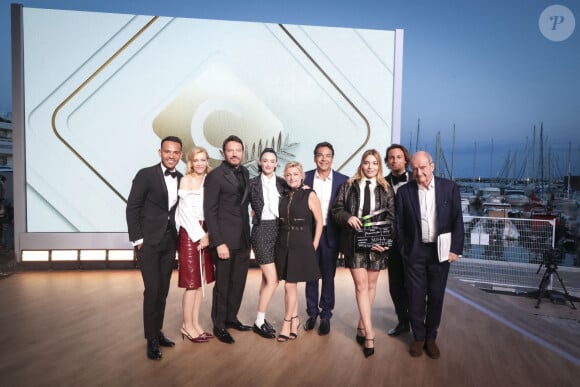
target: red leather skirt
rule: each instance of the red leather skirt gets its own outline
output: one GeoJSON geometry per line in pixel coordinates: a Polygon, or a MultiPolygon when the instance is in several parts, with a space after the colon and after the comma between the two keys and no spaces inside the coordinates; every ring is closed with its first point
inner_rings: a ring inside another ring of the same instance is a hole
{"type": "MultiPolygon", "coordinates": [[[[178,272],[179,274],[178,287],[182,288],[193,289],[198,288],[202,286],[201,270],[203,267],[203,274],[205,279],[205,283],[210,283],[214,281],[214,269],[208,249],[202,249],[200,258],[200,251],[198,250],[199,242],[194,242],[190,239],[186,230],[181,226],[179,231],[178,250],[179,254],[178,259],[178,272]]],[[[205,231],[205,224],[200,222],[205,231]]]]}

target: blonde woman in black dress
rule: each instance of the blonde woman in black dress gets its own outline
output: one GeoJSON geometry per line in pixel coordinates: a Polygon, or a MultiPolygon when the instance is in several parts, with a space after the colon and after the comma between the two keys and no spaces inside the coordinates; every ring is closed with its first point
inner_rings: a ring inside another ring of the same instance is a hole
{"type": "Polygon", "coordinates": [[[381,270],[385,269],[388,255],[386,246],[374,245],[370,250],[360,251],[354,248],[354,230],[362,228],[362,222],[360,218],[370,212],[385,209],[385,211],[372,218],[372,221],[387,221],[394,228],[395,211],[393,190],[383,176],[382,167],[382,159],[378,151],[371,149],[363,153],[360,164],[354,176],[340,187],[333,205],[332,214],[336,222],[341,228],[341,250],[345,256],[345,266],[350,269],[355,285],[356,299],[360,315],[358,323],[356,339],[359,344],[363,345],[363,352],[366,358],[374,353],[374,332],[372,322],[372,306],[375,298],[377,281],[381,270]],[[369,208],[363,210],[364,204],[364,192],[367,185],[369,186],[369,208]]]}
{"type": "Polygon", "coordinates": [[[250,180],[250,202],[252,210],[252,220],[251,243],[255,258],[262,271],[262,278],[260,286],[257,316],[253,327],[253,331],[263,337],[271,339],[275,337],[275,331],[271,324],[266,320],[266,310],[278,285],[278,278],[274,262],[275,258],[275,246],[278,233],[279,199],[284,190],[285,183],[284,179],[275,175],[275,170],[277,166],[277,155],[273,148],[266,148],[261,153],[258,163],[260,174],[250,180]]]}
{"type": "Polygon", "coordinates": [[[291,162],[285,165],[284,178],[290,190],[287,195],[280,198],[279,211],[279,232],[276,244],[276,269],[281,280],[285,280],[285,312],[284,321],[277,340],[283,342],[297,338],[297,333],[300,323],[298,316],[297,283],[301,282],[319,280],[320,272],[315,256],[315,252],[318,247],[323,228],[321,203],[312,189],[303,189],[304,172],[301,164],[297,162],[291,162]]]}

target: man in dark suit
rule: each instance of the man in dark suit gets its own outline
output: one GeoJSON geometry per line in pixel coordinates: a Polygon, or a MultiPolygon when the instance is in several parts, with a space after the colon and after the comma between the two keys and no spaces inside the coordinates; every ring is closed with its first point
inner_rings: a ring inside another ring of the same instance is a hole
{"type": "MultiPolygon", "coordinates": [[[[390,295],[393,302],[398,320],[398,324],[393,328],[388,331],[388,335],[394,337],[409,331],[408,299],[407,290],[405,284],[405,277],[403,263],[398,247],[396,245],[391,248],[388,260],[387,260],[389,288],[390,295]]],[[[407,166],[410,161],[410,155],[407,149],[403,146],[399,144],[393,144],[387,149],[385,160],[384,160],[391,172],[385,178],[389,183],[396,194],[399,188],[411,180],[407,170],[407,166]]]]}
{"type": "Polygon", "coordinates": [[[404,263],[409,299],[409,311],[414,339],[409,351],[412,357],[419,357],[424,349],[431,358],[437,358],[441,355],[436,343],[437,331],[441,318],[445,290],[450,264],[458,259],[462,253],[464,240],[464,230],[459,190],[456,184],[450,180],[434,177],[434,164],[428,152],[420,151],[413,156],[410,163],[415,180],[399,188],[396,197],[396,228],[399,249],[404,263]],[[438,239],[448,240],[449,252],[438,258],[438,239]]]}
{"type": "Polygon", "coordinates": [[[231,344],[235,342],[234,338],[228,332],[227,328],[233,328],[242,331],[251,330],[250,326],[242,324],[237,318],[245,286],[249,266],[250,252],[249,199],[249,171],[242,165],[244,148],[242,140],[235,136],[230,136],[224,140],[222,148],[225,160],[207,176],[204,185],[204,215],[210,241],[210,251],[215,268],[215,280],[211,313],[214,326],[214,335],[222,342],[231,344]]]}
{"type": "Polygon", "coordinates": [[[306,172],[304,183],[313,188],[321,202],[323,217],[323,230],[316,255],[322,278],[322,285],[319,299],[319,281],[308,281],[305,286],[308,318],[305,324],[305,330],[313,330],[317,318],[320,314],[319,335],[327,335],[330,331],[330,321],[335,303],[334,279],[336,271],[336,263],[338,256],[340,230],[330,213],[334,199],[341,184],[347,181],[348,177],[331,169],[334,156],[334,148],[329,142],[321,142],[314,147],[314,158],[317,168],[306,172]]]}
{"type": "Polygon", "coordinates": [[[162,330],[166,301],[169,289],[171,274],[174,266],[177,243],[177,233],[175,221],[175,213],[178,199],[177,192],[181,175],[175,168],[182,156],[182,142],[178,137],[170,136],[163,139],[159,151],[161,163],[140,170],[134,178],[127,202],[126,215],[129,237],[135,248],[137,260],[142,276],[144,284],[143,315],[145,337],[147,341],[147,356],[153,360],[160,360],[162,355],[159,346],[171,347],[175,344],[163,335],[162,330]]]}

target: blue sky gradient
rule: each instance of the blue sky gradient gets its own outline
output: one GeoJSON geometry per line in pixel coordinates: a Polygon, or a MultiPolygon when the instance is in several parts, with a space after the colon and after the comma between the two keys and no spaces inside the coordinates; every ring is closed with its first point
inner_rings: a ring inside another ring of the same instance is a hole
{"type": "MultiPolygon", "coordinates": [[[[434,154],[436,133],[440,132],[447,162],[451,166],[452,127],[456,126],[454,162],[456,177],[495,176],[501,171],[509,154],[524,160],[526,140],[531,147],[534,124],[537,128],[536,146],[539,144],[539,126],[543,123],[546,142],[544,153],[552,155],[552,161],[560,171],[567,172],[568,148],[571,147],[571,168],[573,174],[580,175],[580,32],[578,26],[568,39],[558,42],[550,41],[542,35],[538,22],[541,13],[548,6],[558,4],[567,6],[580,24],[580,2],[572,0],[560,1],[520,0],[475,2],[455,1],[408,1],[362,0],[346,3],[326,0],[264,1],[218,1],[89,0],[79,1],[49,0],[22,0],[21,4],[31,7],[249,21],[380,29],[405,29],[401,141],[404,145],[427,150],[434,154]],[[419,117],[421,121],[419,144],[415,143],[419,117]],[[478,151],[474,158],[475,143],[478,151]]],[[[5,54],[0,60],[0,113],[11,112],[10,32],[10,1],[0,0],[0,46],[5,54]]]]}

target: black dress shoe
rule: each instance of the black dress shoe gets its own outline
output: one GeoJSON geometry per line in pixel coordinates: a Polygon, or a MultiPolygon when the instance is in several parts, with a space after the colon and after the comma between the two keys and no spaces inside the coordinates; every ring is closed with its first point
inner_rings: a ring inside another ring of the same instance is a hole
{"type": "Polygon", "coordinates": [[[330,323],[328,319],[322,319],[321,317],[319,329],[318,330],[318,334],[322,336],[325,335],[327,335],[330,331],[330,323]]]}
{"type": "Polygon", "coordinates": [[[267,323],[263,323],[259,328],[255,323],[252,328],[254,332],[265,338],[270,339],[276,338],[275,337],[275,333],[268,328],[266,324],[267,323]]]}
{"type": "Polygon", "coordinates": [[[265,319],[264,318],[264,323],[269,331],[275,334],[275,330],[271,324],[265,319]]]}
{"type": "Polygon", "coordinates": [[[165,347],[171,347],[175,346],[175,343],[171,340],[166,337],[165,337],[163,333],[160,333],[159,337],[158,338],[159,345],[165,347]]]}
{"type": "Polygon", "coordinates": [[[391,329],[388,331],[388,335],[392,337],[398,336],[404,333],[406,333],[410,331],[409,324],[407,323],[399,323],[396,327],[391,329]]]}
{"type": "Polygon", "coordinates": [[[147,355],[149,359],[154,360],[160,360],[162,357],[160,349],[158,340],[152,339],[154,340],[147,340],[147,355]]]}
{"type": "Polygon", "coordinates": [[[308,331],[314,329],[316,322],[316,318],[318,317],[309,317],[306,321],[304,325],[304,330],[308,331]]]}
{"type": "Polygon", "coordinates": [[[247,325],[242,324],[238,319],[237,321],[231,322],[226,322],[226,328],[230,328],[235,329],[239,331],[248,331],[252,329],[252,327],[247,325]]]}
{"type": "Polygon", "coordinates": [[[220,341],[224,343],[231,344],[232,344],[236,341],[234,339],[225,328],[219,329],[221,328],[214,328],[213,331],[214,336],[220,341]]]}

